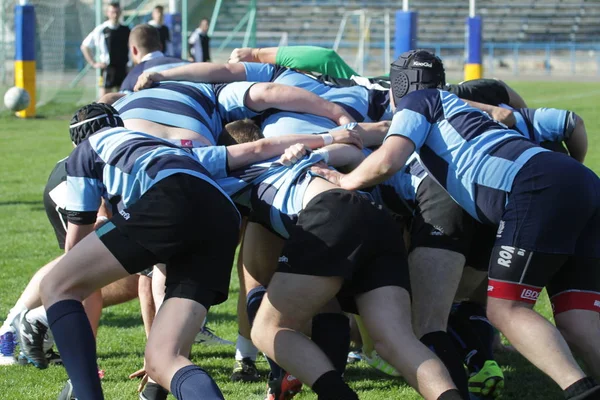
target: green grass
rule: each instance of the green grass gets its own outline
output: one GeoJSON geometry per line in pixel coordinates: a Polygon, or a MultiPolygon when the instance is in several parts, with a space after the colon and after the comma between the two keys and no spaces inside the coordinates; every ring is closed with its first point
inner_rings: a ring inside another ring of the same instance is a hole
{"type": "MultiPolygon", "coordinates": [[[[48,105],[39,110],[39,114],[47,118],[21,121],[5,113],[0,115],[0,316],[3,320],[31,276],[38,268],[60,254],[52,230],[45,216],[42,201],[42,192],[47,178],[56,161],[68,154],[71,147],[67,134],[68,119],[74,107],[58,103],[48,105]]],[[[107,372],[103,384],[106,399],[134,399],[137,382],[128,380],[127,375],[141,367],[145,340],[138,303],[133,302],[104,310],[98,338],[98,364],[107,372]]],[[[600,84],[585,84],[557,82],[513,82],[514,87],[528,100],[530,107],[542,106],[573,109],[585,119],[590,139],[590,147],[587,164],[600,174],[600,110],[596,104],[600,104],[600,84]]],[[[55,399],[66,378],[64,368],[52,366],[43,372],[32,367],[0,367],[0,399],[55,399]]],[[[505,399],[560,399],[562,394],[555,384],[517,354],[497,354],[506,375],[507,387],[505,399]]],[[[228,400],[263,400],[264,384],[232,384],[228,380],[233,360],[233,347],[210,347],[194,346],[193,360],[207,369],[215,378],[228,400]]],[[[346,376],[352,387],[359,391],[361,399],[371,400],[420,398],[402,380],[390,379],[363,365],[349,367],[346,376]]],[[[210,325],[220,335],[234,342],[237,334],[235,305],[238,292],[237,279],[233,279],[230,300],[212,309],[209,317],[210,325]]],[[[551,313],[546,297],[538,305],[540,311],[548,318],[551,313]]],[[[297,399],[316,399],[315,395],[306,389],[297,399]]],[[[263,360],[258,364],[262,372],[266,372],[267,364],[263,360]]]]}

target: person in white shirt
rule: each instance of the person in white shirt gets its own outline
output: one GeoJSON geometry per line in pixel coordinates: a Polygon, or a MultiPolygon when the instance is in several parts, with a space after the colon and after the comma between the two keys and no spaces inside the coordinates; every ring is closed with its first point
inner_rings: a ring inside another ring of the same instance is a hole
{"type": "Polygon", "coordinates": [[[205,18],[200,21],[199,27],[193,32],[188,41],[191,46],[191,52],[194,62],[211,62],[210,53],[210,38],[208,35],[209,23],[208,19],[205,18]]]}
{"type": "Polygon", "coordinates": [[[102,73],[99,83],[101,96],[120,87],[127,74],[127,66],[129,59],[128,41],[130,30],[127,26],[121,25],[119,21],[121,10],[119,3],[110,3],[107,8],[106,15],[108,20],[94,29],[84,40],[81,46],[81,50],[87,62],[94,68],[101,69],[102,73]],[[95,50],[95,58],[92,50],[95,50]]]}

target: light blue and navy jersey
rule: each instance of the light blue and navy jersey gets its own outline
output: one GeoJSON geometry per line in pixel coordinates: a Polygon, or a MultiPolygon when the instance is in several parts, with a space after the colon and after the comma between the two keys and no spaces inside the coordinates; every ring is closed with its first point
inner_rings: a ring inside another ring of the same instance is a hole
{"type": "MultiPolygon", "coordinates": [[[[388,92],[367,89],[361,86],[341,87],[324,83],[314,78],[287,68],[268,64],[252,63],[243,63],[246,70],[247,81],[258,82],[273,82],[301,88],[318,95],[326,100],[340,105],[358,122],[371,122],[391,119],[392,114],[389,104],[388,92]]],[[[268,137],[291,133],[318,133],[337,127],[336,123],[326,118],[314,115],[280,111],[264,112],[259,123],[263,128],[263,136],[268,137]]]]}
{"type": "Polygon", "coordinates": [[[222,122],[216,106],[216,98],[212,85],[180,81],[164,81],[151,88],[132,93],[118,100],[112,105],[120,114],[122,120],[135,119],[140,119],[158,123],[163,125],[186,129],[193,131],[207,139],[213,145],[217,143],[218,137],[222,130],[222,122]]]}
{"type": "Polygon", "coordinates": [[[387,136],[400,135],[408,138],[412,141],[424,167],[446,190],[455,201],[481,223],[498,224],[504,211],[507,199],[507,194],[511,189],[514,178],[521,168],[532,156],[546,150],[526,139],[519,133],[495,122],[485,113],[468,105],[451,93],[435,89],[413,91],[404,97],[399,103],[387,136]]]}
{"type": "Polygon", "coordinates": [[[230,200],[213,179],[225,176],[226,154],[224,148],[210,147],[195,149],[193,153],[168,142],[150,135],[121,128],[111,128],[100,131],[78,145],[71,154],[67,162],[67,187],[68,193],[65,209],[72,214],[93,212],[94,218],[103,197],[118,210],[131,206],[148,190],[156,183],[172,175],[181,173],[194,176],[211,184],[230,200]]]}
{"type": "Polygon", "coordinates": [[[278,157],[231,172],[228,177],[216,181],[223,189],[237,204],[251,209],[256,220],[284,238],[289,238],[289,228],[294,225],[301,210],[304,193],[313,175],[309,170],[311,166],[323,160],[322,156],[317,151],[308,154],[292,166],[287,167],[277,162],[278,157]]]}
{"type": "Polygon", "coordinates": [[[518,131],[533,142],[538,144],[544,142],[562,142],[567,139],[574,128],[574,120],[571,112],[567,110],[556,109],[552,108],[540,108],[536,109],[528,108],[512,109],[516,120],[514,129],[518,131]]]}
{"type": "Polygon", "coordinates": [[[140,75],[145,72],[158,72],[188,64],[188,62],[178,58],[172,57],[165,57],[163,56],[149,59],[138,64],[128,73],[120,88],[120,92],[128,93],[132,92],[140,75]]]}

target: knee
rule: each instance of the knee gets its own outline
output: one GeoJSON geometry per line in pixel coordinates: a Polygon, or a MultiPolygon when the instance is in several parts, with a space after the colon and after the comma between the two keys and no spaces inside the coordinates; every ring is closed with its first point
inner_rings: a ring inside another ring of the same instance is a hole
{"type": "Polygon", "coordinates": [[[159,348],[155,346],[147,345],[145,352],[144,363],[146,372],[151,379],[155,380],[159,380],[162,372],[161,366],[169,364],[168,355],[159,348]]]}
{"type": "Polygon", "coordinates": [[[493,326],[501,330],[503,325],[510,320],[510,315],[513,308],[513,304],[506,304],[500,303],[493,301],[488,302],[486,313],[487,318],[493,326]]]}

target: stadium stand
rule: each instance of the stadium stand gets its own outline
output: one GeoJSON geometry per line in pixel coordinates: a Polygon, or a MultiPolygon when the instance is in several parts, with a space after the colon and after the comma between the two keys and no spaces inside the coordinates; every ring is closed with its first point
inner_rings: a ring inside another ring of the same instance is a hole
{"type": "MultiPolygon", "coordinates": [[[[597,22],[600,17],[600,3],[594,0],[509,0],[502,2],[490,0],[479,0],[477,4],[478,12],[484,19],[484,42],[545,42],[562,43],[566,42],[589,43],[596,42],[600,34],[600,26],[597,22]]],[[[373,7],[373,2],[361,0],[316,0],[308,1],[258,0],[257,27],[276,32],[288,32],[288,44],[308,44],[332,47],[342,18],[345,12],[363,8],[379,11],[387,8],[393,12],[400,7],[397,1],[387,0],[377,1],[377,7],[373,7]]],[[[419,12],[421,22],[419,26],[419,41],[430,43],[464,43],[465,27],[464,20],[468,14],[468,1],[453,1],[445,2],[426,0],[412,0],[411,9],[419,12]]],[[[224,1],[217,26],[218,31],[227,31],[232,29],[245,13],[248,0],[224,1]]],[[[379,47],[383,45],[383,24],[373,24],[371,32],[371,47],[379,47]]],[[[359,32],[347,32],[346,43],[342,42],[341,46],[348,45],[357,36],[359,32]]],[[[278,39],[273,37],[273,43],[259,43],[264,46],[275,45],[278,39]]]]}

